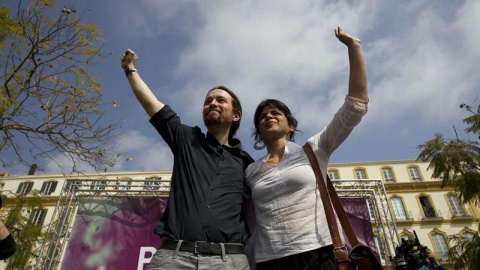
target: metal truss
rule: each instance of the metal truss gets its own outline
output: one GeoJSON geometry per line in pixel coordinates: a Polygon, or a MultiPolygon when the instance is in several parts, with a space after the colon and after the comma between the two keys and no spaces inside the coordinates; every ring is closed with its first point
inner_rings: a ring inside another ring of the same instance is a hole
{"type": "Polygon", "coordinates": [[[397,230],[394,218],[390,208],[386,191],[382,180],[376,179],[342,179],[340,180],[331,180],[340,198],[341,197],[348,197],[365,198],[369,207],[370,214],[372,222],[372,227],[377,238],[377,245],[379,245],[379,251],[382,258],[382,261],[386,266],[389,270],[390,258],[395,257],[395,249],[399,244],[400,239],[397,230]]]}
{"type": "MultiPolygon", "coordinates": [[[[168,196],[170,189],[170,180],[152,179],[133,180],[111,179],[67,179],[64,183],[52,217],[52,222],[50,222],[34,269],[58,269],[65,247],[71,233],[74,217],[82,197],[104,196],[113,197],[117,196],[148,197],[168,196]]],[[[383,245],[383,249],[379,247],[380,254],[388,269],[390,262],[389,258],[394,256],[395,247],[399,244],[399,238],[394,220],[388,202],[386,191],[382,180],[367,179],[343,180],[331,180],[340,197],[350,197],[365,198],[369,206],[373,228],[378,240],[377,245],[383,245]]]]}
{"type": "Polygon", "coordinates": [[[133,180],[113,179],[66,179],[53,213],[52,222],[49,223],[45,239],[42,244],[38,258],[34,269],[58,269],[61,258],[71,233],[74,218],[81,198],[85,197],[104,196],[113,197],[117,196],[148,197],[153,197],[168,196],[170,189],[170,180],[152,179],[133,180]]]}

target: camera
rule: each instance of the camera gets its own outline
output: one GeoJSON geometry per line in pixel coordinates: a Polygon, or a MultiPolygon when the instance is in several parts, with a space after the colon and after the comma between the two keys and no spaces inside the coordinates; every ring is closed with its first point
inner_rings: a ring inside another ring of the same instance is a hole
{"type": "Polygon", "coordinates": [[[415,269],[422,265],[426,265],[428,262],[427,256],[427,251],[428,247],[421,245],[418,239],[417,235],[415,231],[413,231],[415,236],[415,240],[406,240],[402,238],[402,244],[395,249],[395,258],[393,259],[396,263],[396,270],[406,270],[415,269]]]}

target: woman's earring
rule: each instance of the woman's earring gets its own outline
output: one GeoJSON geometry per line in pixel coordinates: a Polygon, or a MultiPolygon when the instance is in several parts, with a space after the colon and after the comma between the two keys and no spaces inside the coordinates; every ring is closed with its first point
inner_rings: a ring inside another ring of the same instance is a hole
{"type": "Polygon", "coordinates": [[[261,150],[265,148],[265,145],[263,141],[262,140],[258,140],[260,141],[255,142],[254,146],[253,146],[255,150],[261,150]]]}

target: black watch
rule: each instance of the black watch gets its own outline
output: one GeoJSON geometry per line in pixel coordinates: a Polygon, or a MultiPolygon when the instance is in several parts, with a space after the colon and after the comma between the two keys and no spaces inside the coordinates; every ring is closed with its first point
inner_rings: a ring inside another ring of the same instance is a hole
{"type": "Polygon", "coordinates": [[[137,69],[133,68],[129,68],[128,65],[124,70],[126,76],[128,77],[129,74],[133,72],[137,72],[137,69]]]}

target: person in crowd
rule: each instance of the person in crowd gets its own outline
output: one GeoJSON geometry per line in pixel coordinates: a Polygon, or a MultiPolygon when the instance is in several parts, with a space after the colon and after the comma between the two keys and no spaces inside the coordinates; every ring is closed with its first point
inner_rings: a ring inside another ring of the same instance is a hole
{"type": "MultiPolygon", "coordinates": [[[[426,252],[426,257],[428,261],[427,261],[426,265],[427,269],[432,270],[448,270],[445,266],[438,261],[433,251],[429,249],[427,249],[426,252]]],[[[418,250],[418,247],[417,248],[418,250]]]]}
{"type": "MultiPolygon", "coordinates": [[[[16,243],[13,237],[3,222],[3,219],[0,219],[0,260],[4,260],[14,255],[16,251],[16,243]]],[[[2,198],[0,196],[0,209],[2,208],[3,202],[2,198]]]]}
{"type": "Polygon", "coordinates": [[[434,252],[427,247],[420,244],[413,240],[406,240],[402,246],[403,253],[397,253],[392,262],[392,269],[424,270],[448,270],[436,257],[434,252]]]}
{"type": "MultiPolygon", "coordinates": [[[[294,143],[297,126],[297,122],[290,110],[283,102],[273,99],[268,99],[261,102],[256,109],[254,117],[256,149],[266,146],[267,154],[255,162],[249,165],[246,171],[247,183],[252,191],[256,222],[255,247],[256,270],[269,269],[336,269],[332,241],[327,224],[323,205],[317,187],[315,176],[306,154],[301,146],[294,143]]],[[[366,113],[368,100],[366,67],[360,40],[345,33],[338,27],[334,31],[339,41],[347,46],[350,66],[348,93],[342,106],[323,130],[307,140],[314,151],[325,179],[329,159],[333,151],[344,141],[366,113]]],[[[315,113],[314,107],[311,113],[315,113]]]]}
{"type": "Polygon", "coordinates": [[[140,76],[134,65],[138,58],[134,51],[129,49],[121,56],[121,64],[134,94],[150,118],[150,123],[154,126],[173,153],[174,161],[169,199],[164,213],[155,230],[162,240],[160,247],[152,259],[147,269],[250,269],[243,245],[249,235],[242,206],[246,188],[244,171],[253,160],[242,148],[239,140],[233,137],[239,128],[242,115],[242,109],[239,99],[231,90],[224,86],[215,87],[207,92],[203,106],[203,120],[208,132],[204,134],[199,126],[193,127],[183,124],[177,114],[171,107],[160,102],[140,76]]]}

